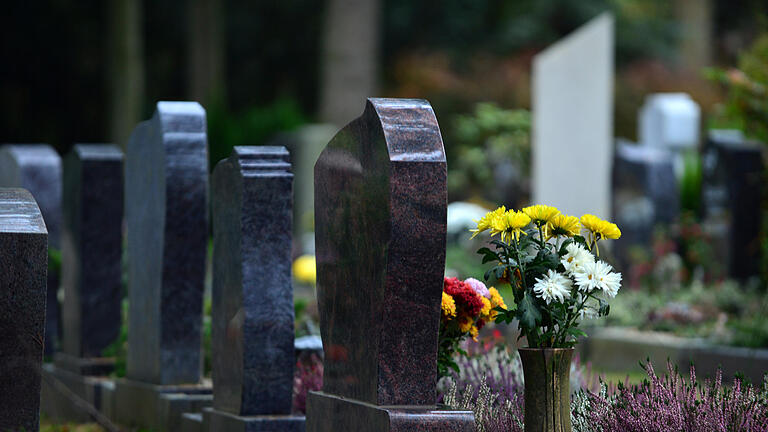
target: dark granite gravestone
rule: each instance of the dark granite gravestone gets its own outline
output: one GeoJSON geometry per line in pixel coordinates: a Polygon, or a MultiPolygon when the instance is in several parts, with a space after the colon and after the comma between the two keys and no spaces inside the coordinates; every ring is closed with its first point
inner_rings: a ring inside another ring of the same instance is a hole
{"type": "Polygon", "coordinates": [[[636,247],[651,248],[654,230],[658,224],[667,225],[678,221],[680,210],[679,188],[673,165],[673,154],[657,147],[640,146],[621,141],[617,144],[614,160],[612,179],[613,195],[613,220],[621,227],[622,235],[620,239],[615,241],[613,249],[620,268],[627,270],[631,264],[631,250],[636,247]]]}
{"type": "Polygon", "coordinates": [[[63,312],[63,351],[70,356],[78,358],[102,357],[102,351],[118,337],[121,324],[121,275],[123,196],[123,153],[116,145],[93,145],[77,144],[65,160],[64,179],[64,227],[62,237],[62,283],[65,293],[63,312]]]}
{"type": "Polygon", "coordinates": [[[763,147],[760,143],[743,139],[739,133],[729,133],[725,131],[711,131],[703,154],[702,209],[704,220],[703,225],[712,237],[715,244],[714,250],[719,255],[718,259],[726,265],[728,276],[742,280],[759,274],[761,214],[761,200],[764,178],[763,147]]]}
{"type": "Polygon", "coordinates": [[[259,430],[304,431],[304,417],[291,416],[294,361],[294,311],[291,272],[292,187],[293,179],[288,151],[283,147],[235,147],[230,157],[220,162],[215,168],[212,183],[214,234],[212,306],[212,350],[214,401],[210,422],[212,431],[259,430]]]}
{"type": "MultiPolygon", "coordinates": [[[[201,339],[204,282],[208,233],[208,174],[206,121],[204,109],[197,102],[158,102],[153,118],[139,124],[131,136],[125,155],[125,212],[128,267],[129,315],[127,369],[126,379],[117,381],[115,395],[116,415],[118,422],[158,429],[165,429],[159,408],[163,397],[172,394],[190,394],[210,393],[210,387],[200,386],[202,370],[201,339]]],[[[185,405],[175,398],[172,406],[185,405]]],[[[184,402],[198,403],[195,396],[184,402]]]]}
{"type": "Polygon", "coordinates": [[[24,189],[12,189],[2,188],[0,192],[0,388],[0,431],[38,431],[41,381],[40,372],[43,350],[46,292],[48,234],[40,211],[32,195],[24,189]]]}
{"type": "Polygon", "coordinates": [[[364,113],[339,132],[323,151],[315,167],[315,217],[318,278],[317,290],[321,332],[325,354],[323,391],[310,393],[307,408],[307,430],[311,432],[366,430],[371,431],[475,431],[472,412],[440,410],[436,405],[437,343],[446,246],[446,160],[440,131],[431,106],[424,100],[392,99],[368,99],[364,113]]]}
{"type": "Polygon", "coordinates": [[[67,386],[68,390],[100,410],[102,383],[113,369],[114,358],[103,358],[102,351],[119,336],[121,324],[121,309],[123,190],[123,153],[117,146],[104,144],[77,144],[65,159],[63,203],[64,221],[62,229],[62,284],[65,294],[63,305],[63,351],[56,353],[54,364],[45,365],[42,372],[46,375],[42,389],[41,409],[49,418],[68,421],[90,421],[90,415],[49,383],[55,380],[67,386]]]}
{"type": "MultiPolygon", "coordinates": [[[[38,204],[46,225],[49,235],[49,247],[58,251],[60,245],[59,241],[62,212],[62,164],[60,156],[49,144],[7,144],[0,146],[0,187],[15,187],[27,189],[33,196],[38,204]]],[[[59,321],[60,309],[57,294],[59,287],[59,272],[55,270],[48,272],[46,309],[45,355],[53,355],[58,346],[58,342],[61,332],[59,321]]]]}

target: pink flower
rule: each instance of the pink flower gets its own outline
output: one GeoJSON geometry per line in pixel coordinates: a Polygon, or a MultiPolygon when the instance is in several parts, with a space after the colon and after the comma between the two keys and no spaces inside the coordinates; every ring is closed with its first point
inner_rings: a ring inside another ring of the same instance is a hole
{"type": "Polygon", "coordinates": [[[490,299],[490,293],[485,284],[477,279],[469,278],[464,281],[464,283],[470,286],[477,294],[486,298],[490,299]]]}

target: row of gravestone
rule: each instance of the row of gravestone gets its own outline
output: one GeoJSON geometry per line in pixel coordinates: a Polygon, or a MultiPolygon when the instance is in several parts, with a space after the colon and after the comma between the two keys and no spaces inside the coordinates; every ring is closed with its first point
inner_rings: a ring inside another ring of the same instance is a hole
{"type": "Polygon", "coordinates": [[[660,226],[669,226],[680,221],[684,186],[690,189],[687,206],[695,206],[693,212],[702,222],[702,234],[710,237],[713,245],[714,261],[720,264],[725,275],[742,281],[758,275],[761,253],[760,238],[762,213],[760,197],[764,189],[764,153],[762,144],[748,140],[736,131],[711,130],[701,151],[701,168],[693,157],[693,166],[684,167],[683,156],[665,148],[635,144],[622,140],[617,143],[613,168],[613,213],[616,223],[622,227],[622,238],[614,244],[619,266],[626,269],[633,263],[633,252],[638,247],[651,249],[655,229],[660,226]],[[699,194],[700,203],[689,202],[699,194]]]}
{"type": "MultiPolygon", "coordinates": [[[[34,198],[23,189],[0,189],[0,390],[0,430],[37,430],[41,383],[45,413],[78,415],[157,430],[254,431],[464,431],[475,430],[472,412],[441,409],[436,405],[436,353],[445,253],[446,209],[446,163],[441,135],[431,105],[421,100],[369,99],[362,115],[339,132],[326,147],[315,166],[315,218],[320,324],[325,353],[323,391],[309,394],[306,417],[291,414],[294,353],[294,315],[291,280],[292,177],[288,151],[280,147],[236,147],[229,158],[219,163],[212,174],[213,264],[212,307],[212,384],[202,378],[201,333],[209,205],[205,111],[195,102],[159,102],[154,117],[135,128],[124,157],[115,146],[76,145],[64,166],[64,213],[62,234],[63,350],[52,362],[41,366],[47,259],[46,229],[34,198]],[[125,378],[111,379],[104,376],[113,365],[100,354],[120,329],[122,219],[125,223],[129,306],[127,372],[125,378]]],[[[46,218],[51,242],[59,226],[46,218]]],[[[32,191],[46,217],[43,193],[32,191]]],[[[42,167],[27,175],[58,175],[42,167]]],[[[22,152],[34,148],[15,146],[8,151],[22,152]]]]}

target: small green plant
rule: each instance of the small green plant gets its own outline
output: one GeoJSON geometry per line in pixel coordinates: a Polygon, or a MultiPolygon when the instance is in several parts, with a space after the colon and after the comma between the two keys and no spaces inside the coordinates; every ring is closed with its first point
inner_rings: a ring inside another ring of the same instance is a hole
{"type": "Polygon", "coordinates": [[[522,109],[514,110],[506,110],[492,103],[479,103],[472,114],[459,116],[456,121],[454,135],[459,146],[457,157],[453,161],[448,179],[449,192],[453,197],[480,196],[495,201],[510,202],[510,197],[518,201],[523,191],[509,188],[527,183],[530,176],[530,135],[531,119],[530,112],[522,109]],[[494,196],[484,196],[489,193],[494,196]]]}

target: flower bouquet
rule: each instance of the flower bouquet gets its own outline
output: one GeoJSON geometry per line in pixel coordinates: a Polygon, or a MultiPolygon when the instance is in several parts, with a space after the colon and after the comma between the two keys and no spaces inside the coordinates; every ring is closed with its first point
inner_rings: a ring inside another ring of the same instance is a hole
{"type": "Polygon", "coordinates": [[[503,206],[486,214],[472,231],[472,238],[488,230],[494,250],[487,247],[477,250],[483,257],[483,263],[491,263],[492,267],[484,274],[487,281],[493,277],[499,282],[511,284],[514,300],[509,308],[497,309],[495,321],[507,323],[517,321],[521,336],[526,338],[529,348],[520,350],[524,371],[526,392],[525,411],[526,431],[570,431],[569,384],[570,359],[578,337],[587,335],[578,327],[583,319],[605,316],[609,313],[609,300],[615,297],[621,286],[621,274],[613,271],[610,265],[599,259],[599,245],[602,240],[620,238],[621,232],[616,225],[588,213],[579,218],[562,214],[553,206],[535,205],[518,210],[508,210],[503,206]]]}
{"type": "Polygon", "coordinates": [[[453,358],[454,353],[459,352],[466,354],[458,345],[470,335],[476,342],[479,331],[487,322],[494,321],[497,317],[499,310],[505,310],[506,306],[502,297],[494,287],[487,288],[485,284],[477,279],[471,278],[462,281],[456,278],[445,278],[442,296],[438,354],[438,372],[440,376],[447,376],[450,368],[458,373],[459,369],[453,358]]]}

